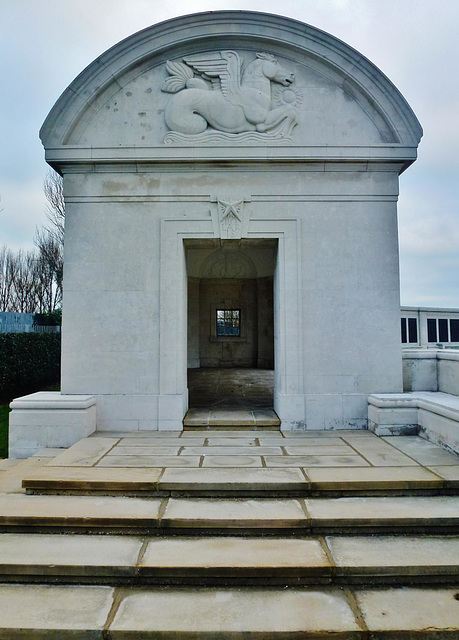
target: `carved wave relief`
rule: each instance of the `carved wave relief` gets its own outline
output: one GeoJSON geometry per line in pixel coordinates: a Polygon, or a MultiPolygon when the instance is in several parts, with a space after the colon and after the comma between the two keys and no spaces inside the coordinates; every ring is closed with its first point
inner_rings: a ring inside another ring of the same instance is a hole
{"type": "Polygon", "coordinates": [[[250,132],[238,134],[231,134],[210,130],[203,133],[194,135],[190,135],[179,133],[174,131],[168,132],[164,138],[164,143],[168,145],[189,146],[220,146],[225,145],[229,146],[238,145],[249,145],[253,144],[260,145],[284,145],[293,144],[293,137],[284,137],[278,134],[263,134],[256,132],[250,132]]]}
{"type": "Polygon", "coordinates": [[[291,133],[298,122],[297,107],[302,103],[303,93],[293,86],[294,74],[281,66],[275,56],[269,53],[260,53],[243,68],[243,61],[236,51],[219,51],[188,56],[179,61],[166,61],[166,68],[169,75],[162,87],[162,91],[173,94],[165,110],[165,122],[170,131],[165,137],[164,142],[170,145],[197,145],[292,144],[291,133]],[[276,92],[271,89],[276,84],[276,92]]]}

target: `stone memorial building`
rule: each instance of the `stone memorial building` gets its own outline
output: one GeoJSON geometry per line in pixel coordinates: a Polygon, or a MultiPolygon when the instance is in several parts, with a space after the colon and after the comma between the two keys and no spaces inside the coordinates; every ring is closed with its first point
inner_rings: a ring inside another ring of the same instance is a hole
{"type": "Polygon", "coordinates": [[[397,205],[400,174],[415,160],[422,129],[407,102],[386,76],[361,54],[334,37],[315,28],[284,17],[241,11],[224,11],[177,18],[146,29],[117,44],[90,64],[63,93],[47,118],[40,133],[48,163],[64,177],[66,212],[62,379],[61,394],[35,394],[15,404],[11,431],[18,447],[67,446],[93,430],[180,430],[188,407],[187,368],[228,367],[274,369],[274,406],[283,430],[366,428],[369,393],[402,392],[397,205]]]}

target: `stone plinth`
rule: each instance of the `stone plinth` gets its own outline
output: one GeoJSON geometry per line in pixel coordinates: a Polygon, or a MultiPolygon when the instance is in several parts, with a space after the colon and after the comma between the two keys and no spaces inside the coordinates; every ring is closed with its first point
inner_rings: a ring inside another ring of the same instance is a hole
{"type": "Polygon", "coordinates": [[[96,400],[94,396],[88,395],[64,395],[58,392],[40,392],[15,399],[10,405],[12,409],[9,420],[9,458],[26,458],[43,449],[50,447],[54,448],[69,447],[78,441],[94,432],[96,428],[96,400]]]}

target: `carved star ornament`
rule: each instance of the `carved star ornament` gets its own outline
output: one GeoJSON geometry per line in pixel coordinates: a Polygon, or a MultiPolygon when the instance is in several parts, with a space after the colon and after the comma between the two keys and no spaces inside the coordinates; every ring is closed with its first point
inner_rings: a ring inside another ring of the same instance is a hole
{"type": "Polygon", "coordinates": [[[235,218],[242,223],[241,217],[244,200],[240,200],[233,202],[228,202],[223,200],[219,200],[219,205],[221,213],[221,222],[227,220],[231,220],[231,218],[235,218]]]}

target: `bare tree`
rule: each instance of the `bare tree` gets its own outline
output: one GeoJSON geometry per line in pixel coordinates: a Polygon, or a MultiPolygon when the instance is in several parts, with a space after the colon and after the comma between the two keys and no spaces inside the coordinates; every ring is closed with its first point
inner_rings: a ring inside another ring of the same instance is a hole
{"type": "Polygon", "coordinates": [[[47,213],[48,225],[36,230],[34,241],[39,251],[39,259],[37,265],[39,269],[39,279],[42,284],[42,288],[40,296],[40,307],[44,306],[44,311],[50,312],[59,307],[62,302],[63,254],[65,211],[65,203],[63,193],[63,180],[61,176],[51,169],[45,178],[43,188],[48,202],[47,213]]]}
{"type": "Polygon", "coordinates": [[[0,248],[0,311],[9,311],[11,305],[14,288],[13,278],[14,270],[14,256],[11,250],[5,245],[0,248]]]}
{"type": "Polygon", "coordinates": [[[47,217],[49,222],[48,226],[43,228],[57,241],[63,245],[64,238],[65,204],[63,190],[63,178],[53,170],[50,170],[44,180],[43,191],[48,202],[47,209],[47,217]]]}

